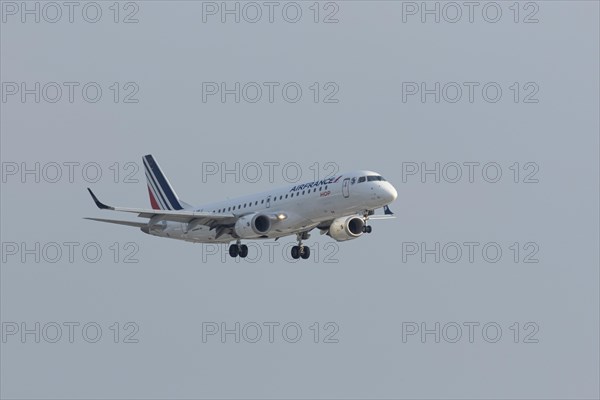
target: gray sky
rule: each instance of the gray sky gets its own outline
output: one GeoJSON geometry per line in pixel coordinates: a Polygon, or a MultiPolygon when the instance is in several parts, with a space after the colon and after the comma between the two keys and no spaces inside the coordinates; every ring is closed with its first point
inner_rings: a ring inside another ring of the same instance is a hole
{"type": "Polygon", "coordinates": [[[239,2],[240,23],[229,13],[221,23],[221,3],[145,1],[122,4],[117,16],[112,2],[78,3],[69,22],[69,10],[38,3],[40,22],[22,10],[21,2],[2,2],[1,38],[2,259],[0,308],[2,325],[0,397],[7,398],[593,398],[599,397],[598,148],[599,27],[597,2],[574,2],[480,3],[471,10],[438,3],[440,22],[422,10],[422,2],[320,2],[317,16],[313,2],[277,2],[269,23],[269,8],[260,2],[261,18],[252,24],[256,9],[239,2]],[[373,223],[373,234],[341,244],[315,232],[307,242],[315,256],[306,262],[289,263],[290,238],[250,248],[254,262],[229,259],[222,249],[152,237],[132,228],[93,223],[81,217],[122,217],[96,210],[85,188],[89,186],[108,204],[149,207],[140,156],[152,152],[182,199],[195,205],[289,183],[281,172],[285,163],[298,163],[304,183],[331,164],[343,171],[365,168],[379,172],[398,188],[399,198],[391,207],[398,219],[373,223]],[[276,162],[274,182],[270,184],[265,166],[260,180],[202,175],[207,162],[232,168],[237,161],[241,167],[276,162]],[[220,337],[222,327],[233,330],[239,321],[240,344],[233,334],[220,337]],[[221,97],[221,83],[234,92],[239,81],[239,92],[221,97]],[[21,170],[34,168],[39,162],[39,180],[21,170]],[[420,173],[438,163],[440,176],[420,173]],[[23,328],[35,331],[39,322],[39,344],[34,333],[21,336],[23,328]],[[98,87],[103,91],[97,102],[92,102],[98,87]],[[263,335],[253,344],[257,325],[263,335]],[[53,344],[57,325],[63,334],[53,344]],[[103,336],[93,342],[97,326],[103,336]],[[303,331],[294,344],[296,326],[303,331]],[[258,86],[263,96],[253,103],[258,86]],[[303,92],[294,103],[297,87],[303,92]],[[57,164],[62,174],[54,180],[57,164]]]}

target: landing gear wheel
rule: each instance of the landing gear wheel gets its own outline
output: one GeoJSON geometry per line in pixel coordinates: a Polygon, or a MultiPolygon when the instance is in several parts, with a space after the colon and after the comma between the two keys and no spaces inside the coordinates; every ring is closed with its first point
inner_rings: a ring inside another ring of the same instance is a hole
{"type": "Polygon", "coordinates": [[[367,227],[366,225],[366,233],[371,233],[372,231],[372,226],[368,225],[367,227]]]}
{"type": "Polygon", "coordinates": [[[302,249],[301,253],[300,255],[302,259],[308,259],[310,256],[310,248],[308,246],[304,246],[302,249]]]}
{"type": "Polygon", "coordinates": [[[248,249],[247,245],[240,245],[239,248],[239,255],[241,258],[245,258],[248,254],[248,249]]]}
{"type": "Polygon", "coordinates": [[[308,246],[303,246],[302,241],[307,240],[310,236],[309,232],[303,232],[297,234],[297,238],[298,244],[297,246],[293,246],[291,250],[291,254],[293,259],[299,259],[297,258],[308,259],[310,256],[310,250],[308,246]]]}
{"type": "Polygon", "coordinates": [[[237,244],[231,244],[229,248],[229,255],[233,258],[237,257],[239,254],[239,248],[237,244]]]}
{"type": "Polygon", "coordinates": [[[293,246],[291,249],[291,255],[293,259],[298,259],[300,256],[300,250],[299,246],[293,246]]]}

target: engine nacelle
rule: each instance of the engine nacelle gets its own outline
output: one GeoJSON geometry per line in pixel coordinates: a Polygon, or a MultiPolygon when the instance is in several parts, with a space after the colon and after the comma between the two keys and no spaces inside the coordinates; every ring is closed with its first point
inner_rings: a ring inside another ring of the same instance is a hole
{"type": "Polygon", "coordinates": [[[337,241],[344,241],[354,239],[362,235],[363,231],[364,224],[364,220],[362,218],[355,216],[350,216],[348,217],[341,217],[334,220],[331,224],[329,228],[329,235],[337,241]]]}
{"type": "Polygon", "coordinates": [[[267,215],[254,213],[242,217],[238,219],[234,227],[234,230],[237,236],[242,239],[255,238],[265,235],[271,230],[271,220],[267,215]]]}

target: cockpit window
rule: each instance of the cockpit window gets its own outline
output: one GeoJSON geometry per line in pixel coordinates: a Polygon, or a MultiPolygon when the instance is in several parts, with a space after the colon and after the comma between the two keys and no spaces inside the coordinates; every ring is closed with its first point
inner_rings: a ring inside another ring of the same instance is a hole
{"type": "Polygon", "coordinates": [[[371,175],[367,177],[368,182],[369,181],[385,181],[385,179],[384,178],[380,176],[371,175]]]}
{"type": "Polygon", "coordinates": [[[360,183],[365,182],[366,178],[366,177],[363,176],[358,178],[358,183],[360,183]]]}

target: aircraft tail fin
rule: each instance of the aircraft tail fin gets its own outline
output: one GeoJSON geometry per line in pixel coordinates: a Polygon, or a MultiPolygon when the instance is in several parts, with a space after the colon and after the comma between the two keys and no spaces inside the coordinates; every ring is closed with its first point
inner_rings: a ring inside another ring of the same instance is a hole
{"type": "Polygon", "coordinates": [[[152,208],[158,210],[181,210],[185,208],[190,208],[190,205],[180,200],[166,177],[163,173],[158,164],[152,155],[143,155],[143,161],[147,182],[150,201],[152,208]]]}

